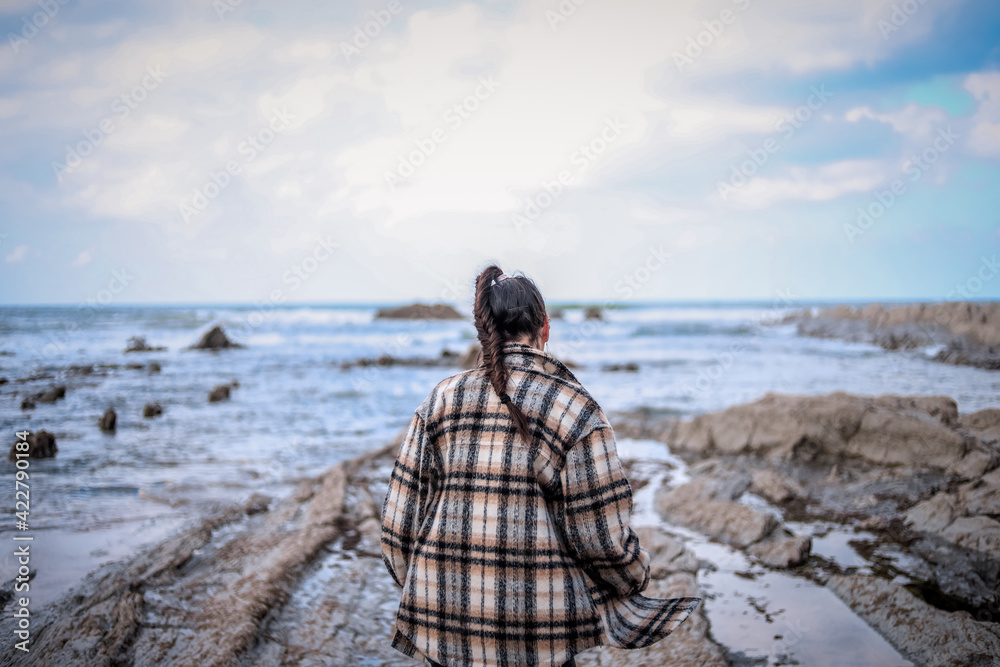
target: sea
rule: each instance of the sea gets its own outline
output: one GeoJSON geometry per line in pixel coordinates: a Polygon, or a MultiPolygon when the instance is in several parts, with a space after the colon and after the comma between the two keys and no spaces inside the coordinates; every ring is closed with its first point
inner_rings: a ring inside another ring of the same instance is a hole
{"type": "MultiPolygon", "coordinates": [[[[437,359],[448,353],[463,356],[477,339],[472,320],[400,320],[375,317],[382,304],[318,305],[261,308],[250,305],[9,306],[0,308],[0,438],[9,449],[18,432],[46,430],[56,435],[57,456],[30,460],[30,519],[37,572],[34,605],[56,599],[96,566],[131,555],[217,505],[244,501],[255,492],[278,498],[337,462],[389,444],[408,423],[415,408],[439,381],[464,369],[458,366],[355,363],[381,357],[437,359]],[[216,324],[244,348],[213,352],[186,349],[216,324]],[[66,397],[22,411],[22,399],[61,384],[66,397]],[[101,432],[97,421],[109,406],[117,412],[116,432],[101,432]],[[164,350],[138,353],[123,352],[135,335],[164,350]],[[209,403],[208,392],[222,383],[231,385],[230,400],[209,403]],[[163,410],[160,416],[144,418],[143,406],[157,401],[163,410]]],[[[602,319],[587,319],[582,304],[548,304],[564,314],[552,319],[548,351],[568,364],[613,421],[615,412],[641,408],[685,418],[757,399],[769,392],[814,395],[841,390],[858,394],[950,395],[963,413],[1000,407],[1000,373],[932,362],[935,348],[888,352],[872,345],[799,336],[784,317],[794,310],[830,305],[821,303],[633,303],[603,310],[602,319]]],[[[8,519],[0,521],[0,544],[15,536],[15,464],[4,458],[0,466],[8,519]]],[[[9,581],[17,570],[10,548],[0,552],[0,580],[9,581]]]]}

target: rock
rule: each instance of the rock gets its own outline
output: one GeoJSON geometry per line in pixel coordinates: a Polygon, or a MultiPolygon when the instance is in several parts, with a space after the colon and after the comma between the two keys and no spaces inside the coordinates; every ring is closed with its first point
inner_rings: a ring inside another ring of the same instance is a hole
{"type": "Polygon", "coordinates": [[[148,344],[144,336],[132,336],[128,342],[128,346],[124,351],[125,353],[142,352],[165,351],[166,347],[155,347],[148,344]]]}
{"type": "Polygon", "coordinates": [[[615,372],[619,371],[636,372],[639,370],[639,365],[635,362],[628,362],[621,364],[615,364],[605,365],[602,370],[606,371],[615,372]]]}
{"type": "Polygon", "coordinates": [[[218,402],[230,399],[230,385],[218,385],[211,390],[208,396],[208,402],[218,402]]]}
{"type": "Polygon", "coordinates": [[[273,499],[265,494],[253,493],[244,505],[244,511],[247,515],[251,515],[267,511],[273,499]]]}
{"type": "Polygon", "coordinates": [[[23,397],[22,401],[20,406],[21,410],[32,410],[36,408],[36,405],[33,397],[23,397]]]}
{"type": "Polygon", "coordinates": [[[584,320],[604,320],[605,318],[603,313],[600,307],[596,306],[589,306],[585,308],[584,315],[584,320]]]}
{"type": "Polygon", "coordinates": [[[963,458],[949,466],[947,472],[951,475],[959,478],[972,480],[980,478],[988,471],[997,468],[1000,458],[996,450],[976,443],[968,450],[963,458]]]}
{"type": "Polygon", "coordinates": [[[956,515],[956,498],[950,494],[940,492],[910,508],[905,515],[906,521],[912,524],[914,529],[924,532],[939,533],[945,529],[954,519],[956,515]]]}
{"type": "Polygon", "coordinates": [[[966,510],[970,514],[982,514],[1000,516],[1000,467],[983,476],[978,480],[968,483],[959,489],[959,497],[966,510]]]}
{"type": "Polygon", "coordinates": [[[0,377],[0,386],[5,385],[9,382],[8,378],[4,377],[0,377]]]}
{"type": "Polygon", "coordinates": [[[149,418],[161,415],[163,411],[162,406],[157,402],[145,404],[143,412],[143,417],[149,418]]]}
{"type": "Polygon", "coordinates": [[[656,510],[667,520],[701,532],[715,539],[740,547],[746,547],[762,539],[777,527],[778,521],[774,516],[758,512],[745,505],[729,500],[708,499],[714,494],[706,493],[706,481],[702,478],[672,489],[660,488],[655,497],[656,510]]]}
{"type": "Polygon", "coordinates": [[[233,388],[239,388],[240,386],[240,382],[236,379],[234,379],[230,381],[229,385],[233,388]]]}
{"type": "Polygon", "coordinates": [[[941,536],[959,546],[991,555],[992,557],[1000,559],[1000,522],[988,516],[968,516],[954,519],[947,527],[940,531],[941,536]]]}
{"type": "Polygon", "coordinates": [[[461,313],[451,306],[443,303],[431,304],[414,303],[406,306],[379,309],[375,315],[376,319],[384,318],[395,319],[440,319],[449,320],[464,319],[461,313]]]}
{"type": "MultiPolygon", "coordinates": [[[[26,436],[28,459],[50,458],[55,456],[58,450],[54,435],[45,430],[30,433],[26,436]]],[[[25,454],[25,451],[18,451],[18,444],[24,442],[20,440],[11,445],[8,455],[8,460],[13,461],[18,460],[17,453],[25,454]]]]}
{"type": "Polygon", "coordinates": [[[99,426],[102,431],[111,432],[116,430],[116,424],[117,416],[115,410],[109,406],[99,421],[99,426]]]}
{"type": "Polygon", "coordinates": [[[220,326],[215,326],[210,330],[201,336],[198,342],[187,349],[194,349],[211,350],[243,348],[246,346],[230,341],[220,326]]]}
{"type": "Polygon", "coordinates": [[[777,529],[767,538],[748,547],[747,553],[767,565],[777,568],[788,568],[800,565],[809,559],[811,548],[811,536],[796,536],[785,530],[777,529]]]}
{"type": "MultiPolygon", "coordinates": [[[[704,613],[703,602],[694,611],[678,628],[661,641],[640,650],[626,650],[607,647],[592,648],[580,653],[576,658],[577,667],[657,667],[663,665],[696,665],[700,667],[727,667],[729,663],[722,648],[711,639],[709,623],[704,613]]],[[[695,575],[687,572],[677,572],[664,579],[652,579],[644,595],[657,598],[703,597],[695,575]]]]}
{"type": "Polygon", "coordinates": [[[961,417],[961,425],[985,443],[996,443],[1000,442],[1000,409],[994,408],[989,408],[972,413],[961,417]]]}
{"type": "Polygon", "coordinates": [[[796,322],[799,334],[804,335],[871,343],[890,350],[908,349],[933,345],[944,345],[933,359],[944,363],[970,365],[993,370],[1000,369],[1000,305],[996,302],[941,302],[900,305],[887,308],[874,304],[858,308],[840,306],[821,310],[814,315],[809,311],[801,311],[787,318],[785,323],[796,322]]]}
{"type": "Polygon", "coordinates": [[[786,478],[773,469],[756,469],[752,471],[752,482],[750,488],[752,492],[776,504],[780,504],[788,501],[803,494],[803,489],[796,481],[786,478]]]}
{"type": "Polygon", "coordinates": [[[890,581],[869,575],[832,575],[826,585],[906,657],[917,664],[932,667],[968,667],[974,665],[996,665],[1000,650],[1000,631],[996,623],[979,622],[965,611],[946,612],[924,603],[904,588],[890,581]]]}
{"type": "Polygon", "coordinates": [[[957,419],[957,406],[949,397],[895,396],[866,397],[836,392],[823,396],[798,396],[769,393],[755,402],[734,406],[720,412],[699,416],[678,426],[669,446],[709,454],[728,454],[751,453],[771,459],[809,463],[826,462],[831,464],[846,458],[859,458],[872,464],[945,469],[961,460],[965,454],[964,438],[948,425],[957,419]]]}
{"type": "Polygon", "coordinates": [[[161,372],[162,369],[160,363],[156,362],[150,362],[147,367],[148,373],[152,374],[161,372]]]}
{"type": "Polygon", "coordinates": [[[650,578],[655,579],[662,579],[676,572],[686,572],[696,575],[700,564],[694,552],[686,548],[682,540],[668,536],[661,528],[653,526],[642,526],[636,529],[640,544],[650,555],[650,578]]]}
{"type": "Polygon", "coordinates": [[[555,319],[564,319],[564,310],[561,308],[553,308],[548,310],[548,316],[550,320],[555,319]]]}
{"type": "Polygon", "coordinates": [[[481,345],[478,343],[472,343],[469,347],[462,360],[462,367],[467,370],[477,368],[482,364],[481,351],[481,345]]]}
{"type": "Polygon", "coordinates": [[[36,402],[43,403],[53,403],[60,399],[64,398],[66,394],[66,386],[60,385],[46,391],[38,394],[34,397],[36,402]]]}

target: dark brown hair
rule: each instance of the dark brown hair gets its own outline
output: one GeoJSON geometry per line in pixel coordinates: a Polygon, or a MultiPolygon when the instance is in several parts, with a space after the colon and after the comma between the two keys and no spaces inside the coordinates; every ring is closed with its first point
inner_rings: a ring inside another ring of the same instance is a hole
{"type": "Polygon", "coordinates": [[[510,370],[503,362],[503,344],[526,334],[531,337],[537,336],[546,323],[546,307],[540,292],[532,280],[522,275],[510,276],[494,284],[495,279],[504,274],[497,265],[490,265],[477,276],[473,314],[478,338],[481,344],[482,365],[495,391],[508,407],[517,429],[524,441],[530,443],[532,439],[526,416],[507,394],[507,385],[510,378],[510,370]]]}

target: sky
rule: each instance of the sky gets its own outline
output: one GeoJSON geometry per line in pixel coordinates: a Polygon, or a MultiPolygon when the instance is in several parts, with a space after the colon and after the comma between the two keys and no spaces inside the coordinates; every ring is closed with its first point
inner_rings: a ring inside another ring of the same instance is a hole
{"type": "Polygon", "coordinates": [[[992,0],[671,0],[411,1],[347,2],[238,0],[0,0],[0,304],[177,303],[352,303],[468,300],[477,273],[491,263],[532,278],[548,301],[614,302],[675,300],[1000,299],[1000,4],[992,0]]]}

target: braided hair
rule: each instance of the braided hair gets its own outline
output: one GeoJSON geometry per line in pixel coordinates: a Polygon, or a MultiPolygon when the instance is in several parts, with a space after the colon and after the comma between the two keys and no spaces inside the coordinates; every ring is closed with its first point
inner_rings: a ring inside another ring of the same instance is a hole
{"type": "Polygon", "coordinates": [[[525,334],[534,338],[546,323],[546,308],[540,292],[534,282],[525,276],[510,276],[498,281],[495,280],[504,275],[497,265],[489,265],[476,278],[475,298],[473,311],[477,335],[481,345],[482,364],[492,386],[511,414],[518,432],[526,443],[532,441],[526,415],[511,399],[506,390],[510,377],[510,370],[503,362],[503,345],[507,342],[521,337],[525,334]]]}

